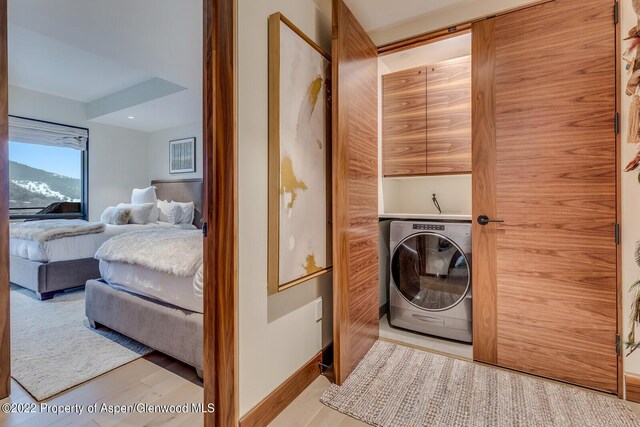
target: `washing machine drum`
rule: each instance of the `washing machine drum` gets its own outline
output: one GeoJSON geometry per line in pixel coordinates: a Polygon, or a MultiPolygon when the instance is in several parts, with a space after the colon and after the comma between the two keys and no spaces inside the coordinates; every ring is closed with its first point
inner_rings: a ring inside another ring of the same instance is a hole
{"type": "Polygon", "coordinates": [[[398,245],[393,253],[391,265],[391,272],[394,284],[399,293],[410,303],[421,309],[431,311],[441,311],[451,308],[463,300],[469,290],[471,282],[471,274],[466,256],[456,244],[446,237],[430,233],[421,233],[407,238],[398,245]]]}

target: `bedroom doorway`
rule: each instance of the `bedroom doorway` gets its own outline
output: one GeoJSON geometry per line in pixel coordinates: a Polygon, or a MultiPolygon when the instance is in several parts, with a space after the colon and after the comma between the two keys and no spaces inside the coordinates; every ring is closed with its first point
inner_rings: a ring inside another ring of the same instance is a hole
{"type": "MultiPolygon", "coordinates": [[[[171,163],[171,173],[192,171],[192,165],[182,160],[199,161],[200,179],[157,179],[151,183],[165,192],[167,185],[180,184],[178,197],[173,189],[163,193],[170,202],[187,204],[187,200],[179,200],[185,192],[196,191],[201,197],[199,204],[202,222],[191,216],[192,223],[202,228],[204,235],[202,268],[198,273],[202,278],[202,287],[203,369],[198,372],[203,378],[204,407],[214,403],[216,411],[204,411],[204,425],[236,425],[238,417],[236,318],[237,293],[236,188],[235,92],[235,0],[201,0],[200,18],[190,22],[202,22],[202,51],[197,53],[202,62],[202,74],[197,77],[199,90],[202,96],[199,116],[201,133],[193,142],[201,150],[200,154],[191,155],[194,146],[184,134],[171,140],[171,152],[167,146],[167,159],[177,153],[181,160],[178,164],[171,163]]],[[[9,112],[10,71],[8,32],[22,30],[12,28],[7,9],[9,0],[0,0],[0,199],[2,208],[0,212],[0,400],[11,395],[10,301],[14,294],[10,287],[10,258],[9,209],[11,200],[9,174],[9,112]]],[[[161,82],[154,76],[138,76],[145,83],[167,93],[159,96],[157,100],[186,89],[166,78],[161,82]]],[[[93,150],[100,145],[99,132],[88,126],[86,140],[93,150]]],[[[113,182],[124,175],[117,160],[110,165],[113,182]]],[[[87,111],[100,115],[101,104],[85,101],[87,111]]],[[[129,112],[121,122],[126,125],[140,118],[129,112]]],[[[81,214],[89,218],[100,218],[89,208],[81,214]]],[[[28,304],[38,304],[38,300],[32,297],[28,304]]],[[[11,88],[13,101],[15,93],[22,91],[11,88]]],[[[92,173],[91,183],[99,181],[92,173]]],[[[114,134],[111,140],[116,141],[121,137],[114,134]]],[[[82,201],[93,200],[91,194],[82,201]]],[[[87,145],[77,148],[86,152],[87,145]]],[[[62,123],[50,121],[52,126],[62,123]]],[[[88,319],[94,327],[95,319],[88,319]]],[[[102,299],[106,294],[96,295],[102,299]]],[[[174,18],[179,14],[171,13],[174,18]]]]}

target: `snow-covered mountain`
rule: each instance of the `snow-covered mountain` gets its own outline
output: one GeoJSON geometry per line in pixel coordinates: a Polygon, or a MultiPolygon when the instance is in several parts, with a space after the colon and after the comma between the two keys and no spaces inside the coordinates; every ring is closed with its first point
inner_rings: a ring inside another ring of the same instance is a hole
{"type": "Polygon", "coordinates": [[[33,168],[23,164],[11,161],[9,167],[11,208],[39,208],[44,207],[56,202],[61,202],[80,201],[81,195],[81,182],[79,179],[67,177],[40,169],[33,168]]]}

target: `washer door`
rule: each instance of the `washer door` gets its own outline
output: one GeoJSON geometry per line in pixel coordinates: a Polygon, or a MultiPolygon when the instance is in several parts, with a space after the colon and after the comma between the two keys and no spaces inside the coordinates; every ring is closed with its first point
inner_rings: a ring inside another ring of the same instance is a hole
{"type": "Polygon", "coordinates": [[[444,236],[432,233],[420,233],[411,236],[402,241],[396,248],[393,254],[391,264],[391,273],[395,286],[399,292],[408,302],[421,309],[431,311],[440,311],[450,309],[464,299],[469,289],[471,281],[471,276],[467,258],[460,248],[452,241],[444,236]]]}

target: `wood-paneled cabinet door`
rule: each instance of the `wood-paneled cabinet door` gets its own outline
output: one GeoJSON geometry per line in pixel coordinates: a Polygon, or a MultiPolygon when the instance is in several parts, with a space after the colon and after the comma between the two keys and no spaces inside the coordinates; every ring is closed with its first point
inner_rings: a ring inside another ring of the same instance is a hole
{"type": "Polygon", "coordinates": [[[382,79],[383,103],[382,125],[383,141],[383,173],[385,177],[400,176],[423,175],[427,174],[427,118],[426,114],[427,94],[426,67],[421,67],[384,75],[382,79]]]}
{"type": "Polygon", "coordinates": [[[462,174],[471,172],[471,56],[466,56],[427,66],[426,122],[427,158],[426,170],[428,174],[462,174]]]}
{"type": "Polygon", "coordinates": [[[378,59],[377,48],[342,0],[333,0],[332,84],[333,232],[334,268],[333,282],[334,312],[334,368],[337,384],[343,382],[376,341],[379,333],[378,304],[379,300],[378,289],[378,59]]]}
{"type": "Polygon", "coordinates": [[[615,115],[616,111],[616,27],[612,16],[613,0],[556,0],[473,24],[473,218],[473,297],[474,359],[612,393],[618,391],[617,318],[617,255],[616,236],[617,208],[615,115]],[[480,215],[505,222],[497,223],[479,220],[480,215]]]}

